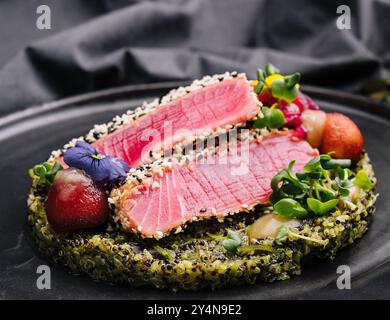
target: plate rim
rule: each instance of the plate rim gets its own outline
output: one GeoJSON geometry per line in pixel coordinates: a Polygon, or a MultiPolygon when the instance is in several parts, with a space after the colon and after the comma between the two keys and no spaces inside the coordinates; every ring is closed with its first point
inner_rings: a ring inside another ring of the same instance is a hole
{"type": "MultiPolygon", "coordinates": [[[[78,104],[103,101],[118,97],[134,94],[140,94],[151,95],[162,90],[168,90],[174,87],[179,86],[184,84],[184,82],[166,82],[164,83],[158,83],[132,86],[134,85],[107,89],[85,94],[78,95],[50,102],[27,108],[33,111],[28,114],[21,114],[19,117],[5,123],[6,126],[25,121],[35,117],[43,113],[49,113],[58,109],[62,110],[68,106],[74,106],[78,104]]],[[[364,112],[371,113],[382,116],[386,114],[387,122],[390,118],[390,105],[373,101],[371,99],[348,93],[341,91],[309,86],[302,86],[302,91],[320,100],[338,102],[345,105],[352,109],[360,109],[364,112]]],[[[0,121],[0,131],[3,129],[0,121]]],[[[19,114],[18,111],[12,114],[19,114]]],[[[383,266],[379,264],[378,268],[383,266]]],[[[133,96],[129,96],[131,99],[133,96]]]]}
{"type": "MultiPolygon", "coordinates": [[[[172,81],[168,82],[158,82],[146,84],[127,85],[123,86],[115,87],[79,94],[39,104],[27,106],[26,108],[0,116],[0,130],[15,123],[21,122],[31,117],[33,117],[72,105],[79,104],[88,103],[104,99],[120,98],[129,94],[140,95],[153,94],[165,90],[170,90],[181,86],[185,86],[191,83],[191,81],[172,81]]],[[[302,91],[311,97],[325,100],[331,102],[336,102],[346,104],[351,104],[358,109],[371,114],[383,116],[390,121],[390,104],[374,100],[368,97],[344,91],[309,85],[301,85],[302,91]]]]}

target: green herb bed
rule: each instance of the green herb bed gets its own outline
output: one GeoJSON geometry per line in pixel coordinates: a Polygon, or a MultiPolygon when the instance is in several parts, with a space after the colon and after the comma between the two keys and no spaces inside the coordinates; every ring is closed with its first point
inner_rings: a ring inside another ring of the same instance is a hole
{"type": "MultiPolygon", "coordinates": [[[[374,191],[362,192],[356,209],[338,209],[326,216],[304,220],[299,228],[293,228],[286,241],[279,245],[271,239],[265,239],[254,245],[249,243],[246,234],[246,227],[253,223],[256,219],[271,209],[266,207],[259,208],[256,212],[239,214],[227,217],[222,224],[213,219],[190,224],[183,233],[170,236],[159,241],[152,239],[140,239],[120,231],[108,224],[101,230],[90,232],[76,232],[65,235],[58,235],[53,232],[47,222],[44,206],[45,191],[39,190],[33,184],[28,201],[29,215],[28,219],[31,224],[33,235],[41,252],[53,261],[65,266],[75,273],[84,273],[95,279],[115,283],[125,283],[136,286],[146,285],[162,288],[194,290],[202,288],[216,288],[260,281],[272,282],[276,280],[285,280],[300,274],[302,265],[309,260],[330,257],[334,257],[337,251],[363,236],[367,229],[369,217],[374,213],[377,196],[374,191]],[[233,253],[226,251],[221,241],[228,230],[233,230],[240,235],[243,240],[241,249],[233,253]]],[[[365,155],[354,170],[365,169],[374,185],[376,181],[368,156],[365,155]]]]}

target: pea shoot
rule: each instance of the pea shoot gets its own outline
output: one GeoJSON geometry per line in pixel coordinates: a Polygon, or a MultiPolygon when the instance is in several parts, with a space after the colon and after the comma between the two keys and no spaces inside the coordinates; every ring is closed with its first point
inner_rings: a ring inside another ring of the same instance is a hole
{"type": "Polygon", "coordinates": [[[371,190],[373,187],[373,185],[371,181],[369,180],[367,172],[363,170],[360,170],[356,175],[356,177],[354,181],[354,185],[361,188],[366,191],[371,190]]]}
{"type": "Polygon", "coordinates": [[[279,245],[281,245],[286,242],[288,238],[297,239],[301,239],[313,242],[325,246],[328,244],[329,240],[325,239],[326,240],[306,236],[293,232],[289,226],[285,224],[282,224],[279,228],[275,239],[275,243],[279,245]]]}
{"type": "Polygon", "coordinates": [[[261,107],[262,115],[257,118],[254,123],[254,128],[261,128],[278,129],[287,123],[284,114],[278,107],[281,106],[281,102],[284,101],[290,103],[298,97],[298,93],[300,74],[296,73],[284,76],[280,74],[280,70],[271,64],[268,64],[264,70],[260,69],[257,70],[257,80],[255,81],[254,88],[255,93],[259,95],[263,93],[268,93],[272,98],[275,103],[271,106],[267,106],[261,107]]]}
{"type": "Polygon", "coordinates": [[[282,99],[288,102],[291,102],[297,98],[298,94],[298,90],[296,85],[297,85],[300,79],[300,75],[299,73],[295,73],[295,74],[283,77],[285,78],[283,79],[277,79],[273,81],[270,90],[273,97],[277,98],[282,99]]]}
{"type": "Polygon", "coordinates": [[[31,169],[29,171],[30,178],[37,179],[38,184],[42,185],[46,185],[50,186],[53,182],[56,175],[58,171],[63,170],[62,166],[58,161],[53,164],[48,162],[44,162],[44,163],[36,165],[31,169]]]}
{"type": "Polygon", "coordinates": [[[264,128],[277,129],[283,126],[286,122],[286,120],[281,110],[280,110],[276,108],[262,107],[262,112],[263,116],[262,118],[258,117],[254,122],[254,127],[257,128],[264,128]]]}
{"type": "Polygon", "coordinates": [[[237,249],[241,244],[241,239],[238,233],[232,230],[228,230],[226,236],[212,234],[207,232],[207,234],[210,238],[221,241],[224,248],[229,252],[235,252],[237,249]]]}
{"type": "Polygon", "coordinates": [[[300,80],[300,74],[296,73],[289,75],[283,76],[280,74],[280,70],[273,65],[269,63],[264,70],[258,69],[256,73],[257,75],[257,83],[255,89],[256,94],[260,94],[264,90],[269,90],[272,96],[275,98],[291,102],[297,98],[298,94],[298,84],[300,80]]]}
{"type": "Polygon", "coordinates": [[[227,235],[225,240],[223,240],[222,244],[226,250],[232,252],[236,251],[237,247],[239,247],[241,244],[241,239],[239,235],[235,232],[231,230],[228,230],[227,235]]]}
{"type": "Polygon", "coordinates": [[[320,155],[310,160],[304,167],[304,172],[296,173],[293,170],[295,163],[294,161],[290,162],[289,166],[280,172],[272,179],[271,184],[272,192],[269,199],[276,213],[285,217],[302,219],[326,215],[335,209],[340,201],[349,201],[350,190],[354,186],[366,190],[370,190],[373,186],[368,177],[367,172],[360,170],[356,175],[349,168],[351,165],[351,160],[347,159],[334,159],[328,154],[320,155]]]}

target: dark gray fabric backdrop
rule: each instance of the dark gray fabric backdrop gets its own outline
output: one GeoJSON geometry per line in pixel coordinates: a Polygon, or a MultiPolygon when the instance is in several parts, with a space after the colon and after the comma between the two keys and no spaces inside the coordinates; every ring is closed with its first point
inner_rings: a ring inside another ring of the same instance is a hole
{"type": "Polygon", "coordinates": [[[0,115],[21,109],[27,106],[71,95],[113,86],[161,81],[191,79],[205,74],[233,70],[244,71],[253,77],[257,67],[271,61],[287,72],[299,70],[303,75],[303,82],[312,84],[355,91],[365,80],[385,74],[390,68],[390,2],[383,0],[342,1],[282,0],[263,1],[259,0],[163,0],[146,1],[126,0],[45,0],[52,10],[52,30],[38,30],[35,25],[37,16],[36,8],[43,1],[31,0],[2,0],[0,6],[0,115]],[[349,5],[352,12],[352,30],[339,30],[336,26],[336,7],[341,4],[349,5]]]}

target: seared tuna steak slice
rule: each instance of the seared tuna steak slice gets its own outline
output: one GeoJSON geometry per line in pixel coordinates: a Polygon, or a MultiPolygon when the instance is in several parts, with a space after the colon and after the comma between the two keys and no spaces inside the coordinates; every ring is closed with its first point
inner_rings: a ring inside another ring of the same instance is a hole
{"type": "Polygon", "coordinates": [[[214,217],[223,219],[225,215],[251,210],[258,204],[267,204],[271,191],[270,182],[274,175],[287,166],[291,160],[296,160],[295,170],[301,170],[308,161],[318,153],[305,141],[297,139],[291,132],[278,132],[265,137],[251,137],[247,144],[246,153],[240,144],[234,148],[230,146],[229,151],[222,152],[221,145],[218,151],[203,153],[202,161],[199,161],[199,156],[194,156],[190,159],[186,157],[180,159],[176,156],[166,159],[162,163],[158,162],[132,170],[129,175],[126,184],[112,192],[110,200],[117,207],[115,216],[125,231],[139,233],[144,237],[153,237],[159,239],[173,230],[180,231],[187,222],[199,219],[214,217]]]}
{"type": "Polygon", "coordinates": [[[153,152],[159,153],[163,150],[169,150],[175,144],[202,134],[206,132],[212,133],[218,129],[228,125],[243,124],[247,121],[253,119],[259,112],[259,103],[250,83],[243,74],[232,76],[228,74],[220,79],[211,77],[206,83],[202,80],[194,83],[190,87],[178,89],[162,99],[158,105],[150,106],[143,110],[139,110],[140,116],[136,113],[131,116],[128,122],[112,133],[103,136],[96,140],[93,144],[96,149],[104,154],[119,157],[134,167],[146,162],[151,162],[153,152]]]}

